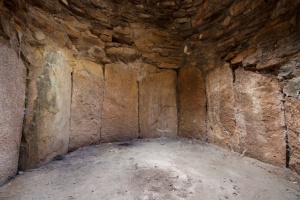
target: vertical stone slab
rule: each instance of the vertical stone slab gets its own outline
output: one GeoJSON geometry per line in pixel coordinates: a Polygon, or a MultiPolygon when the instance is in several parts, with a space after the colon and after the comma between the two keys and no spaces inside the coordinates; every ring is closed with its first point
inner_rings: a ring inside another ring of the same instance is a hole
{"type": "Polygon", "coordinates": [[[104,86],[104,78],[102,66],[98,64],[88,61],[81,60],[77,62],[75,68],[73,72],[72,83],[72,94],[71,117],[71,132],[70,137],[69,150],[74,150],[81,147],[99,143],[100,139],[101,120],[104,86]]]}
{"type": "Polygon", "coordinates": [[[206,101],[205,82],[202,74],[199,68],[195,67],[185,67],[180,69],[178,79],[178,98],[179,106],[178,104],[179,110],[178,116],[179,124],[179,129],[178,131],[180,136],[191,138],[198,139],[205,141],[207,137],[206,130],[206,101]]]}
{"type": "Polygon", "coordinates": [[[7,180],[17,172],[18,164],[19,150],[21,139],[22,129],[23,123],[23,119],[25,100],[25,68],[21,60],[13,49],[7,47],[4,43],[0,42],[0,111],[0,186],[7,180]]]}
{"type": "Polygon", "coordinates": [[[233,77],[232,70],[227,62],[209,72],[206,78],[206,88],[208,108],[208,122],[207,126],[208,136],[208,141],[215,144],[225,147],[230,148],[235,150],[238,141],[238,137],[236,132],[235,117],[235,102],[234,98],[233,77]]]}
{"type": "Polygon", "coordinates": [[[300,100],[292,97],[288,97],[285,103],[285,112],[288,131],[288,140],[290,151],[290,160],[289,164],[291,169],[295,170],[296,172],[300,174],[300,100]]]}
{"type": "Polygon", "coordinates": [[[236,110],[237,108],[236,116],[236,120],[239,133],[239,145],[242,151],[247,155],[253,157],[262,161],[281,166],[285,166],[285,145],[284,114],[282,108],[282,96],[280,84],[277,79],[273,79],[250,71],[246,71],[242,68],[238,68],[235,72],[236,79],[235,84],[236,110]]]}
{"type": "Polygon", "coordinates": [[[62,53],[58,51],[51,51],[46,53],[45,54],[45,64],[38,68],[31,66],[29,74],[30,80],[28,91],[27,104],[25,131],[23,137],[20,155],[20,167],[23,169],[28,169],[37,167],[50,161],[57,155],[62,155],[68,152],[70,125],[69,123],[70,117],[71,85],[71,71],[62,53]]]}
{"type": "Polygon", "coordinates": [[[139,108],[140,125],[140,134],[141,138],[149,138],[165,136],[173,136],[177,135],[177,120],[176,85],[177,79],[176,72],[171,70],[167,70],[156,74],[152,74],[148,76],[141,81],[139,85],[139,103],[140,109],[139,108]]]}
{"type": "Polygon", "coordinates": [[[124,141],[138,138],[138,94],[137,75],[136,71],[129,66],[123,63],[117,63],[115,64],[107,64],[105,67],[105,91],[103,107],[103,119],[101,133],[101,142],[111,142],[124,141]]]}

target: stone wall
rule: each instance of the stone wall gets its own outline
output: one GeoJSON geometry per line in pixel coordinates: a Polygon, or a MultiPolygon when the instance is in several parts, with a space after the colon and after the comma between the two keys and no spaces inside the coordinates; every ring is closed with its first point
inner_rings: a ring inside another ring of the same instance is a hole
{"type": "Polygon", "coordinates": [[[207,141],[206,118],[206,96],[205,81],[203,73],[200,69],[196,67],[192,67],[188,66],[180,69],[178,77],[178,116],[178,126],[179,130],[178,134],[183,137],[187,137],[193,139],[199,139],[203,141],[207,141]]]}
{"type": "Polygon", "coordinates": [[[136,71],[123,63],[118,63],[116,64],[109,64],[105,66],[105,90],[103,106],[103,119],[101,131],[101,140],[105,142],[124,141],[138,138],[138,92],[137,75],[136,71]]]}
{"type": "Polygon", "coordinates": [[[267,77],[258,73],[247,71],[241,68],[240,68],[235,71],[235,96],[236,102],[235,106],[236,112],[236,124],[238,129],[239,139],[239,147],[241,151],[250,156],[262,160],[266,162],[284,166],[286,161],[285,121],[284,120],[283,103],[282,105],[283,96],[281,92],[281,88],[278,79],[267,77]]]}
{"type": "Polygon", "coordinates": [[[220,63],[220,65],[210,72],[208,72],[206,79],[206,88],[208,104],[207,103],[208,117],[207,129],[208,133],[208,141],[235,150],[238,142],[238,137],[236,129],[235,116],[235,105],[233,79],[233,74],[229,64],[225,63],[220,63]]]}
{"type": "Polygon", "coordinates": [[[76,61],[73,66],[72,81],[72,89],[71,112],[71,116],[69,150],[75,150],[75,149],[93,144],[98,144],[100,140],[100,134],[102,119],[102,108],[104,92],[104,80],[103,67],[100,65],[90,61],[82,60],[76,61]]]}
{"type": "Polygon", "coordinates": [[[70,126],[69,122],[70,118],[71,88],[71,70],[62,52],[56,51],[45,51],[44,64],[38,67],[34,70],[32,66],[28,75],[30,80],[27,97],[27,110],[25,118],[24,130],[20,155],[20,165],[22,169],[28,169],[37,167],[50,161],[56,156],[63,155],[68,152],[68,146],[70,134],[70,126]]]}
{"type": "Polygon", "coordinates": [[[150,75],[143,79],[139,84],[139,100],[140,134],[141,138],[175,136],[177,135],[177,112],[176,89],[177,79],[176,72],[172,70],[166,70],[159,73],[150,75]]]}
{"type": "Polygon", "coordinates": [[[14,49],[10,48],[6,42],[3,42],[2,37],[0,40],[0,95],[0,157],[0,186],[7,180],[15,175],[17,171],[18,165],[18,158],[21,139],[23,122],[24,111],[25,97],[25,90],[26,82],[25,78],[26,74],[25,66],[17,53],[14,49]]]}
{"type": "MultiPolygon", "coordinates": [[[[259,0],[242,2],[230,0],[219,1],[215,0],[165,1],[98,1],[92,0],[76,1],[2,0],[0,4],[0,36],[4,37],[17,52],[27,67],[27,100],[22,143],[20,149],[20,169],[28,169],[36,167],[55,159],[60,159],[66,153],[81,147],[102,142],[112,142],[151,137],[172,136],[178,135],[213,143],[272,164],[282,166],[289,163],[292,169],[299,172],[299,153],[300,149],[298,124],[299,96],[300,16],[298,12],[300,8],[300,1],[275,0],[270,3],[259,0]]],[[[3,180],[14,173],[18,150],[8,152],[6,145],[3,156],[8,156],[14,163],[7,168],[0,166],[8,174],[3,180]]],[[[2,111],[11,106],[11,115],[15,116],[15,109],[21,108],[21,100],[17,102],[3,101],[10,98],[7,94],[2,100],[2,111]],[[12,103],[3,107],[8,102],[12,103]]],[[[14,127],[19,129],[15,133],[21,134],[21,116],[17,115],[14,127]]],[[[12,76],[4,74],[4,87],[15,87],[14,82],[7,83],[7,78],[12,76]]],[[[16,96],[20,98],[24,90],[23,85],[16,90],[16,96]]],[[[23,74],[18,70],[16,82],[22,82],[23,74]]],[[[2,137],[1,144],[5,143],[7,136],[2,137]]],[[[19,147],[17,136],[8,139],[14,139],[19,147]]],[[[14,72],[12,68],[5,71],[10,74],[14,72]]],[[[7,131],[6,135],[13,130],[4,126],[7,131]]],[[[10,61],[14,65],[16,57],[10,61]]]]}
{"type": "MultiPolygon", "coordinates": [[[[181,53],[181,42],[170,35],[166,30],[134,20],[130,20],[125,23],[123,19],[133,19],[124,8],[129,5],[120,5],[114,2],[102,2],[100,6],[95,2],[91,2],[94,6],[61,2],[43,3],[36,1],[26,2],[22,1],[0,1],[1,19],[1,27],[0,32],[19,52],[28,69],[27,99],[24,129],[20,155],[20,170],[38,167],[54,159],[61,159],[65,153],[85,146],[102,142],[112,142],[129,140],[144,137],[153,137],[152,132],[146,132],[140,133],[139,95],[139,83],[144,82],[148,76],[161,77],[157,79],[166,87],[159,92],[160,96],[164,96],[163,92],[170,90],[170,94],[166,95],[157,109],[158,114],[153,119],[159,124],[156,128],[166,131],[171,135],[177,134],[176,85],[176,71],[170,71],[172,79],[165,82],[159,73],[180,67],[181,53]],[[172,107],[169,112],[164,109],[160,112],[160,106],[168,106],[169,102],[172,107]],[[9,18],[14,14],[14,19],[9,18]]],[[[148,87],[154,88],[161,83],[151,82],[148,87]]]]}
{"type": "Polygon", "coordinates": [[[189,18],[182,20],[191,24],[190,28],[180,33],[188,39],[183,43],[186,49],[184,59],[201,68],[206,76],[206,83],[208,107],[208,141],[238,151],[243,155],[247,155],[263,161],[281,166],[286,165],[299,172],[299,152],[300,146],[297,126],[298,110],[299,92],[299,78],[300,36],[300,17],[298,11],[300,7],[300,1],[292,1],[276,0],[271,3],[264,1],[233,1],[227,0],[217,4],[213,1],[200,1],[203,8],[195,10],[195,15],[182,14],[182,18],[189,18]],[[223,67],[223,63],[228,63],[227,72],[223,67]]]}

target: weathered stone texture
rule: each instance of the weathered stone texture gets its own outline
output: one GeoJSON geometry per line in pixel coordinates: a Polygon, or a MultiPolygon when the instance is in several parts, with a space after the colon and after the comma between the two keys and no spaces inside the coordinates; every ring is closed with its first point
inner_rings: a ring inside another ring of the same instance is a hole
{"type": "Polygon", "coordinates": [[[25,130],[22,143],[20,155],[20,165],[22,169],[28,169],[36,167],[46,163],[53,159],[55,156],[62,155],[68,152],[69,134],[70,103],[71,101],[71,71],[65,59],[64,54],[58,51],[50,51],[45,53],[45,61],[44,65],[37,68],[31,66],[31,70],[29,74],[30,80],[27,101],[27,108],[25,130]]]}
{"type": "Polygon", "coordinates": [[[81,60],[77,62],[74,70],[72,80],[73,80],[72,93],[71,118],[71,130],[69,148],[71,150],[86,146],[100,142],[100,133],[101,123],[102,107],[104,87],[104,78],[102,66],[98,64],[88,61],[81,60]]]}
{"type": "Polygon", "coordinates": [[[138,93],[137,76],[137,72],[129,66],[123,63],[116,63],[114,64],[107,64],[105,67],[105,91],[103,107],[103,117],[101,133],[101,142],[109,142],[124,141],[138,138],[138,93]]]}
{"type": "Polygon", "coordinates": [[[198,139],[205,141],[207,136],[206,133],[206,103],[205,82],[204,77],[202,73],[199,68],[195,67],[185,67],[180,69],[178,79],[178,100],[179,104],[178,106],[179,114],[178,112],[179,135],[186,137],[198,139]]]}
{"type": "Polygon", "coordinates": [[[166,70],[156,74],[152,74],[143,79],[139,84],[139,106],[140,134],[141,138],[149,138],[165,136],[173,136],[177,135],[177,121],[176,88],[177,77],[175,71],[166,70]]]}
{"type": "Polygon", "coordinates": [[[21,165],[25,168],[35,167],[52,159],[56,155],[66,153],[69,133],[66,128],[71,120],[70,150],[98,142],[102,133],[103,141],[121,141],[138,137],[138,101],[140,97],[140,127],[143,137],[152,137],[175,134],[179,124],[179,134],[204,140],[206,131],[208,141],[229,148],[239,151],[268,162],[279,164],[284,153],[280,137],[282,114],[275,118],[279,108],[278,101],[280,93],[275,81],[254,73],[237,71],[240,81],[234,90],[234,77],[229,66],[219,62],[230,62],[233,68],[240,66],[264,74],[277,75],[282,84],[282,91],[288,97],[298,98],[300,87],[299,81],[300,31],[300,0],[287,1],[282,0],[271,3],[262,0],[244,1],[223,0],[143,1],[131,0],[127,1],[89,0],[76,1],[58,0],[52,1],[30,0],[2,0],[0,4],[0,35],[10,40],[10,45],[15,47],[28,66],[28,98],[24,139],[21,149],[21,165]],[[72,116],[69,120],[70,104],[70,72],[63,57],[87,60],[103,65],[107,65],[106,79],[95,69],[75,67],[73,89],[72,116]],[[177,125],[176,100],[176,84],[173,85],[173,72],[167,70],[180,70],[187,62],[200,67],[206,79],[207,102],[208,108],[206,120],[205,116],[202,79],[195,68],[182,69],[179,78],[179,104],[180,117],[177,125]],[[45,53],[47,49],[68,51],[68,56],[57,53],[49,53],[47,62],[45,53]],[[142,87],[138,96],[138,81],[142,87]],[[279,146],[270,149],[277,141],[279,146]],[[258,137],[257,148],[254,142],[258,137]],[[275,98],[270,100],[268,94],[275,98]],[[161,69],[167,72],[158,73],[161,69]]]}
{"type": "Polygon", "coordinates": [[[263,75],[259,74],[239,68],[235,72],[236,79],[235,83],[236,111],[236,119],[239,135],[239,139],[238,143],[241,151],[250,156],[266,162],[282,166],[285,166],[285,145],[284,122],[284,116],[282,108],[282,93],[280,92],[281,88],[278,80],[267,77],[263,75]]]}
{"type": "Polygon", "coordinates": [[[290,97],[287,99],[285,103],[285,113],[287,125],[288,133],[288,140],[290,151],[290,162],[289,164],[292,169],[299,173],[300,173],[300,100],[290,97]]]}
{"type": "Polygon", "coordinates": [[[1,124],[0,133],[0,186],[17,172],[19,152],[21,137],[22,130],[24,109],[25,97],[25,69],[24,65],[20,59],[15,51],[4,44],[5,43],[0,42],[0,71],[1,69],[0,78],[0,126],[1,124]]]}
{"type": "Polygon", "coordinates": [[[238,137],[236,132],[235,115],[235,102],[234,98],[233,77],[232,70],[228,64],[221,64],[221,66],[217,67],[207,74],[206,81],[206,88],[208,108],[208,122],[207,126],[208,136],[208,141],[228,148],[235,149],[238,141],[238,137]]]}

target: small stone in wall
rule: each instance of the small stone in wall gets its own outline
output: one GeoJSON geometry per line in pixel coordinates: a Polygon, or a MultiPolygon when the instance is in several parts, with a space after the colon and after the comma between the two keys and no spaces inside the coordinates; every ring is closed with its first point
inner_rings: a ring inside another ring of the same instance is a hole
{"type": "Polygon", "coordinates": [[[288,84],[283,88],[283,92],[288,96],[296,98],[298,98],[300,91],[300,77],[296,77],[298,78],[294,78],[288,82],[288,84]]]}
{"type": "Polygon", "coordinates": [[[225,26],[229,25],[229,24],[231,20],[231,16],[227,16],[224,20],[223,22],[223,26],[225,26]]]}
{"type": "Polygon", "coordinates": [[[39,41],[44,40],[46,38],[45,34],[41,31],[35,31],[33,34],[34,38],[38,40],[39,41]]]}

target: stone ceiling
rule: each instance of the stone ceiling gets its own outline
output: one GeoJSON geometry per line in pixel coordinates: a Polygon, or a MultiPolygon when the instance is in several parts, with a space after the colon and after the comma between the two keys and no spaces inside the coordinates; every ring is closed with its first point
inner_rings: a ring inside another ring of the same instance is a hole
{"type": "MultiPolygon", "coordinates": [[[[103,29],[111,30],[117,27],[127,27],[131,23],[141,23],[148,27],[152,27],[168,33],[171,40],[180,42],[182,51],[185,45],[190,52],[189,55],[190,59],[206,60],[211,59],[211,54],[218,55],[218,58],[228,61],[238,54],[247,49],[268,48],[272,49],[277,42],[278,38],[289,36],[290,40],[289,43],[298,43],[299,40],[300,0],[286,1],[288,0],[245,0],[241,1],[227,0],[170,0],[166,1],[150,0],[132,0],[128,1],[114,0],[55,0],[51,1],[31,0],[4,0],[1,9],[2,15],[2,26],[5,27],[5,19],[13,13],[14,17],[14,23],[21,28],[25,26],[41,28],[48,31],[53,27],[58,26],[52,30],[66,32],[71,39],[77,37],[75,32],[71,33],[66,31],[61,22],[64,21],[68,24],[68,20],[73,16],[79,21],[90,29],[91,33],[97,35],[103,29]],[[40,14],[44,12],[43,16],[40,14]]],[[[296,45],[295,49],[290,49],[287,51],[298,51],[300,45],[296,45]]],[[[87,28],[81,25],[75,29],[83,29],[87,28]]],[[[124,42],[129,45],[134,41],[124,42]]]]}

